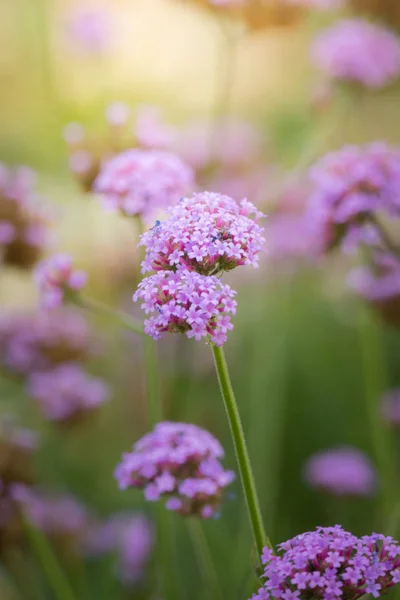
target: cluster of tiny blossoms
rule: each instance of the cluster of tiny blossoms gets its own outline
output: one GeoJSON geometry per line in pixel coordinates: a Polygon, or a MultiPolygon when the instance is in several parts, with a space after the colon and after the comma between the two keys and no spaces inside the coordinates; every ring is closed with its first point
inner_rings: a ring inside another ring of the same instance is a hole
{"type": "Polygon", "coordinates": [[[214,276],[205,277],[195,272],[187,271],[161,271],[142,280],[133,297],[134,301],[143,300],[142,307],[147,314],[151,314],[150,318],[145,320],[145,333],[159,340],[164,332],[179,333],[186,333],[187,337],[199,340],[204,337],[210,339],[215,345],[220,346],[226,341],[228,330],[234,328],[229,317],[236,312],[235,291],[214,276]]]}
{"type": "Polygon", "coordinates": [[[142,264],[143,272],[154,270],[192,270],[204,275],[208,275],[230,270],[238,266],[248,264],[258,267],[258,255],[264,244],[262,229],[257,222],[262,215],[253,204],[243,199],[239,204],[229,197],[215,193],[203,192],[187,198],[182,198],[177,205],[169,210],[169,217],[167,221],[158,224],[143,235],[140,242],[146,249],[146,256],[142,264]]]}
{"type": "Polygon", "coordinates": [[[126,216],[139,216],[147,218],[168,207],[175,204],[181,197],[189,191],[193,185],[193,172],[181,159],[169,152],[158,150],[129,149],[119,154],[104,164],[94,184],[94,189],[100,196],[105,207],[114,210],[118,210],[126,216]]]}
{"type": "Polygon", "coordinates": [[[288,600],[311,598],[318,600],[334,600],[340,598],[344,600],[356,600],[366,594],[370,594],[375,598],[386,592],[400,581],[400,547],[391,537],[375,534],[359,538],[337,526],[333,527],[318,528],[314,531],[305,533],[279,545],[281,555],[274,555],[270,548],[265,548],[262,557],[262,562],[265,566],[263,575],[265,584],[251,600],[269,600],[273,598],[288,600]]]}
{"type": "Polygon", "coordinates": [[[360,19],[346,19],[319,34],[314,43],[312,50],[313,59],[317,66],[331,78],[349,82],[355,82],[369,88],[380,88],[390,83],[400,75],[400,40],[395,34],[384,28],[360,19]]]}
{"type": "Polygon", "coordinates": [[[139,440],[133,447],[132,452],[124,454],[114,474],[122,490],[130,487],[144,489],[145,498],[149,501],[156,501],[161,497],[167,498],[166,507],[183,515],[196,515],[206,519],[215,515],[219,508],[224,488],[234,480],[234,472],[224,470],[220,461],[224,455],[223,447],[210,433],[192,424],[168,422],[161,422],[155,426],[154,430],[139,440]]]}
{"type": "Polygon", "coordinates": [[[41,262],[37,267],[35,271],[35,280],[39,289],[43,305],[47,308],[54,308],[61,305],[66,295],[77,292],[85,286],[87,277],[85,272],[74,268],[71,257],[67,255],[59,254],[50,257],[41,262]]]}
{"type": "Polygon", "coordinates": [[[320,239],[322,248],[326,250],[348,239],[349,234],[354,240],[368,241],[364,238],[373,238],[374,243],[379,242],[379,232],[374,230],[374,216],[378,213],[384,213],[390,216],[400,216],[400,205],[398,198],[400,187],[400,152],[398,148],[392,148],[383,143],[374,143],[365,147],[347,146],[338,151],[327,154],[311,169],[310,174],[313,190],[309,199],[308,215],[311,227],[320,239]],[[366,230],[365,225],[371,225],[366,230]]]}

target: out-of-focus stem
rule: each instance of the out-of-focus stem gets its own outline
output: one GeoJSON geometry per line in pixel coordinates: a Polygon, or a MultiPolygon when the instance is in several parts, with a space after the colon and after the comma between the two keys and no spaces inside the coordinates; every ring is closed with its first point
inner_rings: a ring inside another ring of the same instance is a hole
{"type": "Polygon", "coordinates": [[[224,353],[223,348],[212,345],[216,370],[220,386],[221,393],[224,401],[233,440],[249,516],[258,555],[261,556],[263,548],[266,546],[273,548],[271,543],[265,532],[250,460],[248,452],[243,429],[238,408],[234,394],[224,353]]]}
{"type": "Polygon", "coordinates": [[[41,531],[25,520],[24,522],[26,532],[34,553],[41,564],[46,576],[55,596],[60,600],[76,600],[75,596],[65,575],[55,557],[55,555],[46,538],[41,531]]]}
{"type": "Polygon", "coordinates": [[[362,307],[360,315],[359,324],[365,404],[371,439],[373,453],[380,477],[380,485],[379,492],[382,521],[387,524],[396,503],[397,475],[395,461],[395,455],[392,443],[390,431],[382,420],[379,410],[380,397],[385,390],[384,359],[382,355],[382,342],[379,324],[367,308],[362,307]]]}
{"type": "Polygon", "coordinates": [[[132,331],[137,334],[144,335],[144,329],[142,323],[137,319],[121,311],[112,308],[98,300],[79,295],[74,295],[71,299],[72,302],[81,308],[98,314],[106,316],[113,322],[132,331]]]}
{"type": "Polygon", "coordinates": [[[206,591],[206,597],[210,597],[214,600],[222,600],[222,596],[218,580],[218,576],[213,561],[208,542],[201,521],[197,517],[187,519],[188,528],[201,572],[206,591]]]}
{"type": "Polygon", "coordinates": [[[156,343],[151,337],[146,335],[143,339],[144,359],[144,364],[146,379],[146,383],[148,403],[149,418],[152,426],[153,426],[162,420],[163,414],[160,395],[160,391],[157,360],[156,343]]]}

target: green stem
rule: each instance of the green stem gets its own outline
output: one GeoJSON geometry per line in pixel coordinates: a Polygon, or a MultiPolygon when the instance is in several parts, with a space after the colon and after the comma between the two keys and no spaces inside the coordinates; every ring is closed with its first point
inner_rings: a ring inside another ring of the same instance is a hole
{"type": "Polygon", "coordinates": [[[156,507],[157,513],[156,515],[157,519],[158,531],[159,557],[161,564],[161,576],[162,574],[160,594],[167,600],[179,600],[181,596],[177,575],[176,562],[176,551],[173,524],[173,514],[169,511],[161,504],[156,507]]]}
{"type": "Polygon", "coordinates": [[[202,575],[204,584],[206,589],[206,596],[210,597],[214,600],[222,600],[222,595],[219,585],[217,572],[216,572],[209,546],[202,524],[198,518],[194,517],[195,518],[188,518],[187,523],[189,532],[197,558],[202,575]]]}
{"type": "Polygon", "coordinates": [[[156,425],[162,419],[163,415],[162,406],[160,396],[160,388],[159,383],[157,359],[156,342],[150,337],[146,335],[143,339],[144,359],[144,364],[146,379],[149,419],[152,426],[156,425]]]}
{"type": "Polygon", "coordinates": [[[374,316],[367,308],[362,307],[360,317],[360,337],[363,374],[365,404],[374,458],[380,475],[380,502],[382,514],[381,519],[385,522],[390,516],[396,503],[396,488],[397,476],[394,451],[390,431],[383,421],[380,414],[380,399],[386,387],[385,362],[382,353],[382,337],[379,325],[374,316]]]}
{"type": "Polygon", "coordinates": [[[116,310],[97,300],[79,295],[75,295],[70,298],[72,303],[85,310],[109,317],[112,321],[140,335],[145,335],[143,325],[139,320],[121,311],[116,310]]]}
{"type": "Polygon", "coordinates": [[[240,473],[248,511],[258,555],[261,556],[263,548],[266,546],[273,548],[271,543],[265,532],[251,465],[239,412],[234,394],[224,353],[223,348],[212,345],[214,357],[215,365],[221,392],[224,402],[230,426],[240,473]]]}
{"type": "Polygon", "coordinates": [[[75,600],[75,596],[65,575],[57,561],[55,555],[46,538],[40,530],[36,528],[27,520],[24,521],[27,536],[34,551],[36,556],[41,563],[50,585],[54,592],[54,595],[60,600],[75,600]]]}

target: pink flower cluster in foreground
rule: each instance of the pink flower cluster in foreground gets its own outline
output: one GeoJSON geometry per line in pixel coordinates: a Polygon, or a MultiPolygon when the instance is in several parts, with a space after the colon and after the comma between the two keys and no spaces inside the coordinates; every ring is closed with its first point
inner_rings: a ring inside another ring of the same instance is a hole
{"type": "Polygon", "coordinates": [[[116,470],[115,475],[121,489],[136,488],[144,490],[145,498],[149,501],[155,501],[166,497],[166,507],[183,515],[196,515],[206,519],[214,516],[220,507],[224,488],[234,480],[233,471],[225,471],[220,461],[224,455],[223,447],[209,432],[191,424],[168,422],[158,423],[153,431],[141,438],[133,447],[132,452],[124,454],[116,470]]]}
{"type": "Polygon", "coordinates": [[[302,534],[277,546],[281,552],[276,555],[266,547],[261,558],[264,566],[263,577],[266,583],[251,600],[269,600],[273,598],[287,600],[299,600],[303,598],[312,598],[316,600],[356,600],[369,593],[375,598],[383,594],[400,581],[400,547],[392,538],[379,534],[373,534],[359,538],[344,530],[337,524],[335,527],[320,527],[313,531],[302,534]]]}
{"type": "Polygon", "coordinates": [[[184,164],[180,158],[166,151],[155,150],[129,149],[119,154],[104,164],[94,184],[94,189],[99,195],[105,207],[114,210],[118,210],[127,216],[139,215],[145,219],[174,204],[184,195],[191,190],[194,182],[191,168],[184,164]]]}
{"type": "Polygon", "coordinates": [[[47,308],[54,308],[62,304],[66,295],[79,291],[85,286],[87,277],[85,272],[74,268],[72,260],[70,256],[62,254],[58,254],[50,257],[41,262],[37,267],[35,271],[35,278],[41,297],[43,305],[47,308]]]}
{"type": "Polygon", "coordinates": [[[350,448],[342,447],[320,452],[310,457],[306,464],[305,473],[305,477],[307,481],[311,486],[328,493],[339,496],[367,496],[372,494],[376,488],[376,473],[368,457],[362,452],[354,448],[350,448]]]}
{"type": "Polygon", "coordinates": [[[144,302],[140,305],[151,318],[145,319],[145,333],[159,340],[164,332],[177,333],[185,333],[189,339],[193,337],[197,340],[208,338],[217,346],[223,345],[227,338],[227,332],[233,328],[230,318],[236,311],[235,291],[214,276],[207,277],[191,271],[161,271],[141,281],[133,297],[134,302],[140,299],[144,302]]]}
{"type": "Polygon", "coordinates": [[[193,270],[204,275],[208,275],[230,270],[241,265],[249,264],[258,267],[258,255],[264,244],[263,229],[256,223],[263,215],[253,204],[246,200],[237,203],[229,197],[217,193],[203,192],[181,200],[177,205],[169,209],[169,217],[165,222],[159,223],[143,235],[140,242],[146,249],[146,255],[142,264],[143,272],[154,270],[193,270]]]}
{"type": "Polygon", "coordinates": [[[312,47],[312,56],[315,64],[331,78],[345,81],[356,82],[368,88],[380,88],[390,83],[398,77],[400,72],[400,40],[395,34],[384,28],[359,18],[354,18],[341,21],[328,29],[319,33],[312,47]]]}

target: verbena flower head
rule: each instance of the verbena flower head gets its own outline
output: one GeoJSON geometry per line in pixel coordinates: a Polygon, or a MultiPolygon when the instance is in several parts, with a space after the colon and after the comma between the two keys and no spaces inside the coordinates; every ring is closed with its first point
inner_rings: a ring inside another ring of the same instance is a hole
{"type": "Polygon", "coordinates": [[[39,289],[43,305],[47,308],[54,308],[60,306],[63,302],[68,294],[73,294],[82,289],[86,285],[87,276],[84,271],[75,269],[71,257],[64,254],[58,254],[50,257],[41,262],[37,267],[35,273],[35,280],[39,289]]]}
{"type": "Polygon", "coordinates": [[[118,210],[125,216],[132,216],[139,215],[143,217],[148,217],[176,203],[180,197],[189,191],[193,184],[193,171],[175,155],[166,151],[154,150],[129,149],[119,154],[104,164],[94,184],[94,189],[100,196],[106,208],[118,210]]]}
{"type": "Polygon", "coordinates": [[[87,323],[82,315],[67,309],[63,308],[58,310],[26,314],[5,312],[0,314],[0,363],[1,367],[19,375],[26,375],[34,371],[46,369],[56,364],[67,361],[83,360],[91,350],[91,342],[87,323]]]}
{"type": "Polygon", "coordinates": [[[163,422],[156,425],[153,431],[142,438],[133,446],[132,452],[124,454],[116,470],[115,475],[121,489],[134,488],[143,489],[145,497],[148,501],[155,501],[161,498],[166,499],[166,507],[183,515],[196,515],[206,519],[215,515],[220,506],[224,488],[234,480],[233,471],[225,471],[220,461],[224,455],[223,447],[209,432],[191,424],[168,422],[163,422]]]}
{"type": "Polygon", "coordinates": [[[382,414],[385,420],[393,425],[397,427],[400,426],[400,389],[396,388],[388,391],[384,395],[382,399],[382,414]]]}
{"type": "Polygon", "coordinates": [[[146,570],[154,545],[154,534],[150,523],[144,516],[125,513],[117,513],[105,521],[93,525],[89,530],[84,541],[85,555],[95,557],[115,552],[117,558],[116,570],[119,577],[125,585],[134,585],[144,578],[146,570]]]}
{"type": "Polygon", "coordinates": [[[308,206],[308,217],[312,229],[321,241],[321,248],[327,250],[345,241],[348,235],[359,234],[373,234],[373,225],[370,231],[359,228],[365,224],[370,224],[372,218],[378,211],[393,216],[400,216],[400,204],[398,200],[400,188],[400,152],[398,148],[392,148],[383,143],[374,143],[364,147],[346,146],[338,151],[327,154],[310,169],[310,177],[313,187],[308,206]]]}
{"type": "Polygon", "coordinates": [[[18,428],[12,416],[8,415],[2,415],[0,419],[0,477],[3,483],[21,482],[28,483],[33,483],[34,479],[34,474],[33,455],[38,446],[38,435],[31,430],[18,428]]]}
{"type": "Polygon", "coordinates": [[[51,370],[35,373],[28,380],[28,391],[30,395],[37,403],[46,419],[60,423],[74,423],[95,410],[108,399],[109,391],[107,386],[103,380],[89,376],[78,364],[70,363],[64,363],[51,370]]]}
{"type": "Polygon", "coordinates": [[[342,447],[344,448],[336,448],[317,453],[309,458],[305,467],[305,479],[311,486],[322,491],[338,496],[367,496],[372,494],[376,488],[376,473],[370,461],[366,455],[358,449],[342,447]]]}
{"type": "Polygon", "coordinates": [[[400,70],[400,40],[395,34],[384,28],[361,19],[355,18],[341,21],[318,35],[313,45],[312,52],[313,59],[317,66],[330,77],[338,80],[358,83],[368,88],[380,88],[388,84],[398,77],[400,70]]]}
{"type": "Polygon", "coordinates": [[[146,255],[142,265],[143,272],[169,270],[176,271],[180,269],[194,271],[204,275],[209,275],[231,270],[240,265],[250,264],[254,267],[258,267],[258,255],[264,244],[263,230],[257,221],[263,216],[252,203],[244,199],[239,204],[229,197],[215,193],[203,192],[187,198],[182,198],[176,206],[169,209],[169,218],[162,223],[158,222],[154,227],[141,236],[140,244],[146,247],[146,255]]]}
{"type": "Polygon", "coordinates": [[[23,269],[30,269],[40,257],[43,250],[49,243],[49,232],[50,214],[36,190],[36,175],[31,169],[21,166],[11,169],[0,163],[0,261],[5,264],[23,269]]]}
{"type": "Polygon", "coordinates": [[[235,291],[214,276],[206,277],[195,272],[181,270],[177,272],[169,271],[161,271],[143,280],[140,284],[133,297],[133,301],[143,300],[141,306],[150,317],[145,320],[145,333],[159,340],[165,332],[176,333],[184,333],[190,338],[200,339],[205,338],[220,347],[227,340],[227,332],[233,328],[230,318],[236,311],[235,291]]]}
{"type": "Polygon", "coordinates": [[[370,594],[376,598],[385,593],[400,581],[400,546],[390,537],[375,533],[359,538],[344,530],[337,524],[335,527],[320,527],[313,531],[299,535],[279,545],[279,554],[275,555],[266,547],[261,558],[264,568],[264,584],[257,594],[252,596],[252,600],[268,600],[272,598],[287,600],[304,600],[311,597],[317,600],[356,600],[366,594],[370,594]]]}

